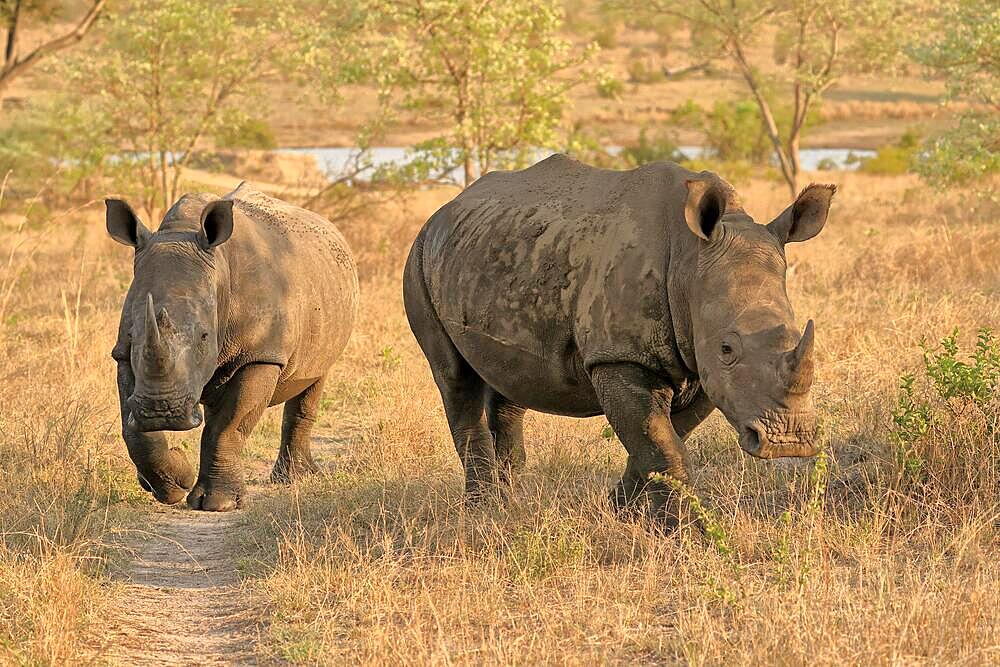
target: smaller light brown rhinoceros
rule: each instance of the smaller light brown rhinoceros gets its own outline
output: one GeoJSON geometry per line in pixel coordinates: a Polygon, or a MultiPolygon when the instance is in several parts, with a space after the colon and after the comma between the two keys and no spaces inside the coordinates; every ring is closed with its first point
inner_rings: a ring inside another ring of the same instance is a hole
{"type": "Polygon", "coordinates": [[[825,224],[834,187],[812,185],[768,225],[759,225],[744,211],[733,188],[712,172],[695,173],[668,162],[653,163],[630,171],[595,169],[558,154],[522,171],[489,173],[435,213],[419,233],[405,267],[403,286],[406,314],[440,391],[453,439],[465,469],[467,491],[473,499],[492,487],[502,489],[525,460],[521,423],[526,409],[578,417],[604,414],[629,453],[624,475],[610,496],[615,509],[631,511],[644,498],[647,509],[670,525],[676,524],[675,493],[654,472],[688,481],[684,439],[717,407],[738,432],[739,445],[749,454],[760,458],[814,456],[816,421],[809,390],[813,376],[813,324],[799,335],[785,288],[785,244],[813,238],[825,224]]]}
{"type": "Polygon", "coordinates": [[[118,364],[117,377],[124,439],[141,485],[163,503],[174,504],[186,497],[194,509],[225,511],[239,506],[245,497],[244,476],[239,459],[244,443],[267,406],[285,403],[280,448],[271,480],[285,483],[315,469],[310,450],[310,433],[316,418],[324,380],[349,339],[358,308],[358,284],[354,260],[343,237],[333,224],[313,213],[271,198],[242,184],[222,198],[206,194],[185,194],[169,209],[155,235],[146,228],[124,200],[107,199],[107,229],[112,238],[135,249],[134,278],[124,302],[117,342],[111,354],[118,364]],[[194,429],[203,422],[199,403],[206,407],[197,480],[184,454],[168,447],[164,432],[194,429]]]}

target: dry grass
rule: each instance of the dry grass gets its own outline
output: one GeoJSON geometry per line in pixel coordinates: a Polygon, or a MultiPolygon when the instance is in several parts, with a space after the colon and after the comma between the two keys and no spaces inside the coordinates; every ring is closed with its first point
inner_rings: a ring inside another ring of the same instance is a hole
{"type": "Polygon", "coordinates": [[[90,216],[84,224],[76,214],[37,225],[19,223],[0,229],[0,294],[5,296],[0,324],[0,507],[0,664],[65,664],[77,661],[87,642],[89,627],[104,604],[104,594],[91,576],[103,569],[107,535],[118,529],[129,505],[145,505],[124,451],[118,442],[117,403],[109,357],[122,290],[130,278],[128,259],[105,242],[98,218],[90,216]]]}
{"type": "MultiPolygon", "coordinates": [[[[669,538],[614,519],[606,510],[606,491],[625,462],[620,444],[602,437],[603,419],[574,420],[529,413],[526,430],[529,464],[507,508],[468,512],[461,507],[461,478],[435,387],[403,317],[397,279],[407,244],[427,210],[380,216],[349,232],[362,258],[364,307],[356,335],[328,390],[322,426],[344,444],[345,454],[332,471],[258,503],[248,511],[241,541],[250,582],[273,600],[270,655],[300,662],[447,664],[687,662],[692,664],[987,663],[1000,659],[1000,562],[997,558],[997,458],[971,425],[951,424],[938,431],[938,465],[954,475],[917,495],[899,490],[888,433],[899,375],[919,363],[919,338],[937,339],[958,325],[969,339],[977,327],[1000,325],[995,268],[1000,236],[992,222],[997,210],[930,194],[911,179],[883,179],[845,174],[831,225],[817,241],[791,249],[789,290],[799,315],[817,319],[820,371],[817,389],[829,459],[825,465],[757,462],[741,455],[729,428],[715,415],[692,438],[695,486],[706,507],[690,506],[690,513],[718,523],[707,537],[691,528],[669,538]],[[368,250],[380,236],[384,253],[368,250]]],[[[777,212],[785,195],[779,185],[756,183],[742,190],[749,207],[761,220],[777,212]]]]}
{"type": "MultiPolygon", "coordinates": [[[[690,527],[669,538],[607,513],[606,492],[625,463],[621,445],[602,436],[604,419],[572,420],[530,413],[525,427],[529,461],[509,507],[468,512],[461,506],[461,477],[437,393],[403,316],[398,275],[409,243],[423,219],[454,192],[426,192],[343,225],[359,258],[363,293],[360,324],[326,394],[321,427],[344,452],[330,472],[255,500],[233,542],[249,586],[269,600],[270,625],[261,655],[304,663],[502,663],[683,662],[697,664],[988,663],[1000,660],[1000,563],[997,532],[997,451],[984,448],[980,423],[946,422],[934,434],[941,482],[915,494],[899,486],[888,431],[899,375],[918,366],[920,338],[939,339],[957,325],[967,343],[978,326],[1000,327],[997,207],[930,193],[912,179],[836,174],[842,188],[829,226],[817,240],[790,249],[789,292],[800,318],[815,317],[820,367],[816,388],[829,458],[824,471],[811,463],[763,463],[742,456],[724,420],[714,416],[691,438],[695,488],[705,507],[689,502],[688,513],[717,525],[707,536],[690,527]]],[[[97,207],[39,226],[1,228],[0,267],[0,287],[13,284],[0,327],[0,433],[0,663],[65,664],[84,658],[101,630],[101,609],[114,602],[117,589],[99,584],[111,535],[150,503],[139,491],[119,437],[110,349],[131,264],[128,252],[105,239],[97,207]]],[[[786,196],[780,183],[754,182],[740,191],[759,221],[777,212],[786,196]]],[[[249,456],[274,457],[278,415],[271,411],[252,441],[249,456]]]]}

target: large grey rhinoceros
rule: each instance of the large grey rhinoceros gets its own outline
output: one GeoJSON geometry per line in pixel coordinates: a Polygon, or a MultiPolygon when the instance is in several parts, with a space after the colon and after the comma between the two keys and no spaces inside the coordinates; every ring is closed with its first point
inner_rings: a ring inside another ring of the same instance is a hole
{"type": "Polygon", "coordinates": [[[522,171],[489,173],[436,212],[419,232],[405,267],[403,289],[407,316],[441,393],[450,429],[465,471],[467,493],[474,497],[499,482],[501,490],[524,461],[522,422],[525,409],[581,417],[605,414],[629,454],[623,478],[610,495],[615,510],[631,509],[641,497],[648,510],[671,523],[676,521],[674,493],[655,472],[688,481],[684,440],[717,406],[737,431],[741,448],[760,458],[812,456],[817,453],[815,415],[809,391],[813,376],[813,322],[800,337],[785,289],[785,243],[813,238],[825,224],[834,186],[811,185],[771,223],[759,226],[743,209],[733,188],[712,172],[693,173],[673,163],[659,162],[628,171],[598,170],[558,154],[522,171]]]}
{"type": "Polygon", "coordinates": [[[206,194],[186,194],[169,209],[155,235],[146,228],[124,200],[107,199],[107,229],[113,239],[135,248],[134,278],[124,302],[117,341],[111,356],[116,360],[123,435],[141,485],[163,503],[174,504],[187,496],[188,504],[195,509],[223,511],[237,507],[244,498],[244,476],[239,458],[244,442],[266,408],[284,402],[280,450],[271,478],[284,483],[314,469],[309,438],[317,413],[325,378],[348,341],[357,314],[358,286],[354,260],[342,235],[330,222],[313,213],[269,197],[242,184],[222,198],[206,194]],[[197,481],[184,454],[168,447],[164,431],[183,431],[201,425],[200,403],[206,408],[197,481]]]}

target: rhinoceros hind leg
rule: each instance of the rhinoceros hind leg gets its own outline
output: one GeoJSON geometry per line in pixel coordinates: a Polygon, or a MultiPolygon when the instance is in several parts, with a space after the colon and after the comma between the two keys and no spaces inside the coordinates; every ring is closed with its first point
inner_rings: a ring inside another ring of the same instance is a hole
{"type": "Polygon", "coordinates": [[[404,306],[410,327],[428,362],[441,395],[451,434],[465,472],[465,488],[468,501],[475,502],[498,491],[494,442],[485,424],[484,411],[486,384],[461,355],[440,321],[426,287],[422,268],[423,242],[419,236],[414,244],[404,270],[403,283],[404,306]]]}
{"type": "Polygon", "coordinates": [[[271,474],[271,482],[289,484],[319,470],[311,455],[311,433],[318,415],[325,377],[320,379],[300,394],[284,404],[280,450],[271,474]]]}
{"type": "Polygon", "coordinates": [[[439,372],[434,373],[442,398],[452,437],[464,469],[466,494],[469,501],[476,502],[488,497],[497,491],[497,464],[493,439],[487,429],[484,417],[484,398],[485,384],[462,359],[461,365],[466,366],[458,376],[446,376],[439,372]]]}
{"type": "Polygon", "coordinates": [[[491,387],[487,392],[486,404],[487,424],[493,437],[499,477],[502,484],[509,486],[513,480],[513,475],[524,467],[526,460],[523,438],[523,420],[526,409],[512,402],[491,387]]]}
{"type": "Polygon", "coordinates": [[[218,400],[206,405],[206,418],[201,444],[201,464],[197,481],[187,498],[188,505],[195,509],[210,511],[226,511],[236,509],[245,500],[245,480],[240,456],[246,439],[250,434],[273,396],[281,368],[272,364],[251,364],[241,368],[225,386],[218,400]]]}

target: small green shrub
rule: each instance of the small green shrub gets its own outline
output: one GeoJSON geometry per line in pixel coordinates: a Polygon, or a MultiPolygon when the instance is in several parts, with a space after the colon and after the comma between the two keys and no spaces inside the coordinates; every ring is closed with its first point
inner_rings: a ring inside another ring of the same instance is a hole
{"type": "Polygon", "coordinates": [[[626,67],[630,81],[641,84],[659,83],[665,80],[665,75],[661,67],[651,66],[645,59],[632,59],[627,62],[626,67]]]}
{"type": "Polygon", "coordinates": [[[705,110],[698,104],[689,98],[683,103],[677,106],[671,113],[670,119],[672,124],[688,127],[701,127],[705,119],[705,110]]]}
{"type": "Polygon", "coordinates": [[[734,102],[717,102],[705,118],[706,145],[714,157],[723,160],[744,160],[755,163],[767,162],[773,152],[773,147],[766,132],[758,106],[750,101],[738,101],[734,102]]]}
{"type": "Polygon", "coordinates": [[[385,370],[391,370],[397,368],[401,364],[402,358],[391,345],[383,348],[379,353],[379,360],[385,370]]]}
{"type": "Polygon", "coordinates": [[[620,100],[625,90],[625,84],[618,78],[611,76],[607,76],[599,78],[595,88],[598,96],[604,99],[620,100]]]}
{"type": "Polygon", "coordinates": [[[628,167],[636,167],[650,162],[667,160],[678,162],[685,159],[685,156],[681,153],[672,137],[667,132],[651,135],[646,128],[642,128],[636,144],[624,148],[620,156],[628,167]]]}
{"type": "Polygon", "coordinates": [[[242,122],[221,128],[215,137],[216,147],[229,149],[270,150],[277,147],[277,142],[271,126],[264,120],[252,118],[246,118],[242,122]]]}
{"type": "Polygon", "coordinates": [[[995,395],[1000,384],[1000,346],[991,330],[983,328],[978,332],[977,341],[970,363],[959,360],[958,332],[957,328],[940,342],[941,351],[924,348],[924,364],[927,375],[933,382],[939,397],[944,400],[959,399],[969,401],[980,409],[984,409],[995,395]]]}
{"type": "Polygon", "coordinates": [[[910,172],[914,166],[920,144],[919,136],[910,129],[896,143],[879,148],[875,156],[861,160],[859,171],[863,173],[878,175],[900,175],[910,172]]]}
{"type": "Polygon", "coordinates": [[[900,475],[909,480],[919,480],[926,464],[914,445],[927,435],[931,420],[931,410],[929,405],[915,398],[914,393],[914,377],[911,373],[901,377],[897,406],[892,416],[894,425],[891,436],[896,448],[896,462],[900,475]]]}
{"type": "Polygon", "coordinates": [[[962,115],[956,125],[929,140],[915,157],[914,168],[925,180],[935,187],[942,188],[952,185],[968,185],[1000,172],[1000,118],[995,114],[970,112],[962,115]]]}
{"type": "Polygon", "coordinates": [[[932,487],[958,501],[968,502],[977,498],[995,502],[1000,482],[1000,440],[998,436],[997,401],[1000,396],[1000,344],[990,329],[979,330],[974,350],[964,360],[958,342],[958,330],[954,331],[933,348],[923,343],[923,377],[905,374],[901,379],[897,405],[892,415],[891,441],[895,448],[896,476],[904,490],[926,489],[932,487]]]}

